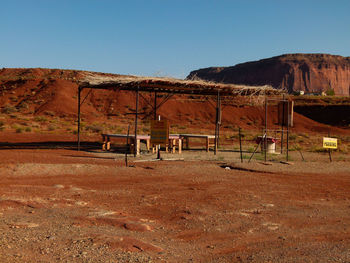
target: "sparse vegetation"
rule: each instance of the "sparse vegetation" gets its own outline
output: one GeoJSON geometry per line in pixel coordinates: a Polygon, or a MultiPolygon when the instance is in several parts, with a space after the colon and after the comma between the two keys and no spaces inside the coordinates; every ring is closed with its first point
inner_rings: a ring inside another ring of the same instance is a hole
{"type": "Polygon", "coordinates": [[[2,121],[0,121],[0,131],[3,131],[5,128],[4,122],[2,121]]]}
{"type": "Polygon", "coordinates": [[[330,88],[328,89],[327,89],[325,93],[326,93],[327,96],[334,96],[335,94],[335,93],[334,89],[330,88]]]}
{"type": "Polygon", "coordinates": [[[16,129],[16,133],[22,133],[24,129],[22,128],[24,127],[19,127],[17,128],[16,129]]]}
{"type": "Polygon", "coordinates": [[[5,105],[2,109],[2,113],[9,114],[11,114],[17,112],[17,111],[16,107],[15,107],[11,105],[5,105]]]}
{"type": "Polygon", "coordinates": [[[49,124],[48,126],[48,130],[51,131],[52,131],[56,130],[56,126],[52,124],[49,124]]]}
{"type": "Polygon", "coordinates": [[[38,115],[40,116],[35,116],[34,119],[34,121],[41,122],[47,122],[48,121],[46,117],[44,116],[42,116],[38,115]]]}

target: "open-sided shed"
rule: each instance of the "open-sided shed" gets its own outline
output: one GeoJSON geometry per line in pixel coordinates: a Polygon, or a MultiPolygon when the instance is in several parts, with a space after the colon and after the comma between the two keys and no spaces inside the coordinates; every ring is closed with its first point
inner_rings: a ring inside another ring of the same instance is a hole
{"type": "Polygon", "coordinates": [[[264,95],[269,96],[281,94],[281,91],[273,88],[267,85],[263,86],[252,86],[229,84],[208,82],[201,80],[183,80],[171,78],[147,77],[124,75],[119,75],[92,73],[85,73],[85,76],[79,80],[78,95],[78,149],[80,149],[80,118],[81,114],[80,109],[82,104],[87,96],[82,101],[80,92],[84,89],[96,89],[117,90],[132,91],[136,93],[136,99],[135,104],[136,108],[135,115],[135,139],[137,135],[139,92],[146,92],[154,94],[154,102],[153,109],[154,117],[156,117],[158,108],[174,95],[178,94],[204,96],[211,96],[216,98],[216,117],[215,140],[215,152],[216,154],[218,138],[221,110],[221,98],[225,97],[226,99],[231,100],[238,96],[257,96],[264,95]],[[157,102],[157,94],[168,94],[161,102],[157,102]]]}

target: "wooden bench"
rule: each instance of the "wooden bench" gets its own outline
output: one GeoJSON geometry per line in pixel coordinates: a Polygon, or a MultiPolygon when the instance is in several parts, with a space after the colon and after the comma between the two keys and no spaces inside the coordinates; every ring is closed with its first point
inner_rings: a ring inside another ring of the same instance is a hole
{"type": "Polygon", "coordinates": [[[189,149],[189,146],[190,138],[194,138],[205,139],[206,141],[206,151],[209,152],[210,147],[215,147],[215,140],[215,135],[211,135],[193,134],[180,134],[180,137],[184,140],[186,147],[186,149],[189,149]],[[210,141],[213,140],[214,140],[214,141],[210,141]]]}
{"type": "MultiPolygon", "coordinates": [[[[182,138],[178,135],[170,135],[169,138],[169,142],[167,146],[166,144],[166,151],[168,151],[169,147],[171,148],[173,153],[175,153],[176,149],[176,145],[178,148],[178,152],[181,153],[182,151],[182,138]]],[[[110,144],[111,138],[122,138],[126,139],[128,135],[122,134],[101,134],[103,143],[102,146],[102,150],[107,151],[111,150],[110,149],[110,144]]],[[[141,142],[144,142],[146,145],[147,151],[150,151],[151,145],[150,135],[137,135],[136,144],[136,154],[138,155],[140,154],[141,142]]],[[[130,151],[134,152],[135,150],[135,135],[129,135],[130,144],[131,148],[130,151]]],[[[153,153],[154,151],[154,146],[152,149],[153,153]]]]}
{"type": "MultiPolygon", "coordinates": [[[[122,138],[126,139],[127,137],[127,135],[123,134],[101,134],[103,143],[102,146],[102,150],[106,150],[109,151],[110,149],[110,142],[111,138],[122,138]]],[[[148,135],[137,135],[136,144],[136,154],[139,155],[140,153],[140,146],[141,142],[145,142],[146,143],[146,147],[149,152],[150,148],[150,136],[148,135]]],[[[135,151],[135,135],[129,135],[130,144],[131,148],[130,150],[133,151],[135,151]]]]}

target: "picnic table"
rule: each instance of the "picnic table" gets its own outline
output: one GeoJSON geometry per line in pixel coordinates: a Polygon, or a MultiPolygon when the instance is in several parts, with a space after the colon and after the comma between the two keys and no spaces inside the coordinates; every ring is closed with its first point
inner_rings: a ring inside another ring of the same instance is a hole
{"type": "Polygon", "coordinates": [[[215,135],[211,135],[195,134],[179,134],[182,139],[184,140],[186,147],[186,149],[189,149],[190,138],[194,138],[205,139],[206,141],[206,151],[209,152],[210,147],[215,147],[215,140],[215,135]],[[213,140],[214,140],[214,141],[210,141],[213,140]]]}
{"type": "MultiPolygon", "coordinates": [[[[134,151],[136,150],[136,154],[139,155],[140,153],[141,146],[141,142],[145,143],[147,151],[150,151],[151,145],[151,139],[150,135],[137,135],[135,144],[135,135],[129,135],[131,149],[129,150],[134,151]]],[[[176,145],[178,148],[178,152],[181,153],[182,151],[182,138],[178,135],[169,135],[169,142],[166,146],[166,151],[168,151],[170,147],[171,148],[173,153],[175,153],[176,149],[176,145]]],[[[107,151],[105,150],[109,151],[110,149],[111,138],[122,138],[127,139],[128,135],[122,134],[109,134],[103,133],[105,134],[101,134],[103,143],[102,146],[102,150],[107,151]]],[[[154,152],[156,147],[152,147],[152,152],[154,152]]]]}

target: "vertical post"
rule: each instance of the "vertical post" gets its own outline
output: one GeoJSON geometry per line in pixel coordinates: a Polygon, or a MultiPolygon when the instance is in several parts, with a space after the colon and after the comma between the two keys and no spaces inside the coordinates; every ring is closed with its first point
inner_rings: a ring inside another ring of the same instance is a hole
{"type": "MultiPolygon", "coordinates": [[[[160,145],[161,144],[157,145],[157,151],[158,149],[157,154],[157,159],[160,160],[161,159],[160,148],[161,150],[160,145]]],[[[160,122],[160,116],[159,114],[158,119],[160,122]]]]}
{"type": "Polygon", "coordinates": [[[77,130],[78,138],[78,151],[80,151],[80,129],[81,123],[80,124],[81,115],[80,117],[81,113],[80,114],[81,106],[81,90],[82,90],[80,86],[78,88],[78,126],[77,130]]]}
{"type": "Polygon", "coordinates": [[[217,147],[219,147],[220,141],[220,133],[221,117],[222,117],[221,114],[222,114],[221,111],[221,98],[219,93],[218,95],[218,136],[217,134],[218,139],[217,143],[217,147]]]}
{"type": "Polygon", "coordinates": [[[137,130],[138,126],[137,128],[138,120],[138,112],[139,96],[139,87],[137,87],[136,96],[135,109],[136,107],[135,118],[135,130],[134,147],[134,157],[136,157],[137,153],[137,147],[138,149],[137,140],[137,130]]]}
{"type": "Polygon", "coordinates": [[[127,168],[128,166],[128,151],[130,147],[129,146],[129,138],[130,124],[128,126],[127,134],[126,143],[125,158],[125,164],[127,168]]]}
{"type": "Polygon", "coordinates": [[[284,128],[284,119],[285,111],[284,113],[285,109],[285,97],[283,93],[282,104],[282,114],[281,129],[281,155],[283,152],[283,144],[284,128]]]}
{"type": "Polygon", "coordinates": [[[240,151],[240,155],[241,163],[243,163],[242,149],[241,136],[241,129],[239,126],[239,137],[240,151]]]}
{"type": "Polygon", "coordinates": [[[154,92],[154,120],[158,119],[157,118],[157,92],[154,92]]]}
{"type": "Polygon", "coordinates": [[[264,136],[265,134],[264,141],[264,159],[266,163],[267,160],[267,115],[268,117],[267,112],[267,105],[268,101],[266,97],[266,94],[265,97],[265,132],[264,136]]]}
{"type": "Polygon", "coordinates": [[[289,159],[289,126],[290,122],[289,109],[289,99],[287,102],[287,138],[286,153],[286,160],[288,163],[289,159]]]}
{"type": "MultiPolygon", "coordinates": [[[[331,151],[330,147],[328,150],[330,162],[332,162],[331,151]]],[[[328,132],[328,136],[330,139],[330,129],[328,132]]]]}
{"type": "Polygon", "coordinates": [[[217,153],[219,142],[219,130],[220,114],[221,114],[220,109],[221,109],[220,104],[220,92],[218,91],[217,97],[217,101],[216,116],[216,120],[215,137],[214,154],[215,156],[217,153]]]}

